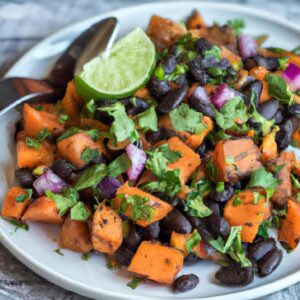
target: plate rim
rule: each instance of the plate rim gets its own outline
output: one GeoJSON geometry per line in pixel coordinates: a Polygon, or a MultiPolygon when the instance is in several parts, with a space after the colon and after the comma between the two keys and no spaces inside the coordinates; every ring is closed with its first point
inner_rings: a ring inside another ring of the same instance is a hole
{"type": "MultiPolygon", "coordinates": [[[[47,265],[41,264],[34,258],[20,248],[15,246],[14,242],[8,238],[4,231],[0,227],[0,241],[15,257],[29,268],[42,277],[55,284],[65,289],[70,290],[82,295],[90,297],[110,296],[116,299],[137,300],[151,300],[153,297],[129,294],[124,294],[123,292],[111,291],[98,287],[94,287],[76,280],[72,279],[50,269],[47,265]]],[[[156,6],[158,10],[160,6],[171,5],[177,3],[199,6],[200,1],[182,1],[166,1],[150,3],[143,3],[113,10],[105,13],[96,15],[70,24],[58,30],[40,41],[22,55],[10,68],[3,77],[17,76],[14,70],[21,61],[26,59],[32,55],[36,49],[56,38],[73,27],[90,22],[102,19],[108,16],[121,13],[125,14],[129,11],[136,9],[151,7],[156,6]]],[[[191,300],[233,300],[250,299],[270,294],[280,290],[300,281],[300,270],[292,273],[272,282],[264,284],[244,290],[216,296],[187,298],[191,300]]],[[[238,4],[219,2],[201,2],[201,6],[206,9],[210,9],[217,8],[225,11],[238,12],[261,19],[291,30],[300,35],[300,27],[294,23],[272,14],[255,8],[238,4]]],[[[164,297],[163,299],[169,299],[164,297]]]]}

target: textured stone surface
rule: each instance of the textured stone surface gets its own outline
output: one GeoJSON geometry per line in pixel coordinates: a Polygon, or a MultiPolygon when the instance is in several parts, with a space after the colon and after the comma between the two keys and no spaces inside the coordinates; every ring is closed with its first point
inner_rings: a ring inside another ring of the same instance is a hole
{"type": "MultiPolygon", "coordinates": [[[[30,1],[20,0],[0,0],[0,78],[14,61],[27,50],[44,37],[54,32],[63,26],[82,19],[117,8],[141,2],[136,0],[50,0],[34,0],[30,1]]],[[[60,288],[50,283],[36,275],[22,264],[7,251],[4,247],[0,245],[0,300],[12,299],[15,300],[51,300],[85,300],[86,298],[60,288]]],[[[268,0],[228,0],[225,2],[239,3],[274,12],[278,16],[283,17],[300,24],[300,0],[268,0]]],[[[300,283],[272,295],[261,298],[260,300],[295,300],[300,298],[300,283]]],[[[150,1],[144,0],[142,2],[154,2],[159,0],[150,1]]]]}

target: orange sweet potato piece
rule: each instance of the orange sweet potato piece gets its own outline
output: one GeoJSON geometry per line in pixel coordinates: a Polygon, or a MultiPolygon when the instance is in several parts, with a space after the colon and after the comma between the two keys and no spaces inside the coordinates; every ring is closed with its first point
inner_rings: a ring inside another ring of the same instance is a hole
{"type": "Polygon", "coordinates": [[[168,164],[168,169],[179,169],[180,171],[180,179],[183,184],[186,183],[189,178],[195,169],[200,165],[201,161],[199,155],[197,154],[190,148],[186,145],[177,137],[172,137],[166,142],[169,146],[170,150],[177,151],[181,152],[182,156],[181,158],[176,161],[172,163],[168,164]]]}
{"type": "Polygon", "coordinates": [[[242,139],[221,141],[217,142],[213,155],[213,160],[217,168],[218,172],[217,176],[219,181],[235,182],[246,177],[250,175],[252,171],[260,167],[261,167],[260,158],[260,154],[259,149],[254,143],[252,139],[248,138],[244,138],[242,139]]]}
{"type": "Polygon", "coordinates": [[[32,148],[27,146],[25,141],[23,140],[19,140],[16,145],[17,151],[17,164],[18,168],[24,168],[29,167],[27,168],[33,169],[39,165],[45,165],[49,166],[53,164],[54,158],[53,149],[48,142],[44,141],[40,142],[40,146],[38,149],[32,148]]]}
{"type": "Polygon", "coordinates": [[[186,29],[182,26],[180,24],[176,23],[169,19],[160,17],[156,15],[153,15],[150,20],[147,31],[148,36],[152,39],[155,45],[158,50],[161,50],[174,44],[178,39],[179,38],[187,33],[186,29]]]}
{"type": "Polygon", "coordinates": [[[97,149],[100,155],[104,150],[104,149],[101,143],[95,142],[93,140],[91,136],[90,136],[85,132],[81,132],[60,141],[57,145],[59,151],[62,156],[63,157],[73,164],[79,169],[83,167],[87,162],[82,159],[81,156],[83,151],[88,147],[92,150],[97,149]]]}
{"type": "Polygon", "coordinates": [[[27,135],[28,136],[35,138],[42,129],[46,129],[54,135],[57,136],[63,133],[64,129],[64,124],[59,121],[58,115],[42,111],[37,110],[28,104],[26,102],[23,107],[23,114],[24,128],[27,135]]]}
{"type": "Polygon", "coordinates": [[[276,161],[276,166],[283,166],[278,175],[278,179],[281,181],[271,198],[271,200],[281,206],[285,204],[292,193],[292,188],[291,175],[290,177],[291,171],[291,162],[290,157],[291,153],[286,152],[282,152],[276,161]]]}
{"type": "Polygon", "coordinates": [[[147,241],[143,241],[139,247],[130,264],[128,268],[128,271],[135,273],[141,276],[160,283],[164,284],[171,285],[177,275],[181,269],[183,264],[184,257],[182,253],[178,250],[170,247],[160,245],[159,243],[151,242],[147,241]]]}
{"type": "MultiPolygon", "coordinates": [[[[162,219],[173,209],[173,207],[164,201],[163,201],[156,197],[146,192],[145,192],[138,188],[129,186],[128,182],[127,182],[121,186],[117,191],[117,196],[114,201],[113,205],[115,209],[119,209],[121,205],[122,199],[117,197],[119,196],[118,195],[122,195],[129,196],[138,195],[149,199],[148,203],[145,204],[150,205],[154,208],[154,212],[152,217],[151,220],[142,220],[140,219],[135,222],[140,226],[145,227],[146,227],[153,223],[162,219]]],[[[124,214],[130,218],[132,215],[132,207],[131,209],[130,205],[124,214]]]]}
{"type": "Polygon", "coordinates": [[[249,75],[253,76],[254,78],[259,80],[262,81],[263,87],[262,93],[260,99],[260,103],[266,102],[267,101],[271,99],[271,97],[268,90],[268,85],[266,81],[265,82],[265,77],[269,72],[268,70],[261,66],[257,67],[252,68],[249,72],[249,75]]]}
{"type": "Polygon", "coordinates": [[[270,207],[263,196],[259,200],[257,204],[254,204],[254,191],[250,190],[245,190],[234,196],[226,203],[224,210],[224,216],[230,226],[242,226],[241,238],[243,242],[252,243],[258,231],[258,229],[263,220],[265,215],[269,216],[270,212],[270,207]],[[240,201],[239,203],[236,203],[236,197],[239,197],[240,201]]]}
{"type": "Polygon", "coordinates": [[[276,158],[278,154],[277,149],[277,144],[275,140],[276,130],[273,130],[272,132],[268,134],[264,137],[261,145],[260,148],[262,154],[261,157],[262,163],[265,164],[269,161],[276,158]]]}
{"type": "Polygon", "coordinates": [[[64,222],[61,231],[60,240],[60,244],[61,248],[63,248],[82,253],[86,253],[90,252],[93,248],[87,223],[86,222],[71,220],[71,218],[67,217],[64,222]]]}
{"type": "Polygon", "coordinates": [[[123,239],[122,232],[122,221],[118,214],[111,208],[102,204],[100,204],[95,211],[93,218],[92,229],[92,243],[95,250],[101,252],[101,253],[112,254],[119,248],[121,244],[123,239]]]}
{"type": "Polygon", "coordinates": [[[191,15],[188,19],[186,23],[187,29],[190,30],[205,28],[206,28],[206,26],[205,22],[202,17],[200,13],[196,10],[194,10],[191,15]]]}
{"type": "Polygon", "coordinates": [[[63,218],[59,216],[58,210],[56,205],[54,201],[46,196],[42,196],[30,204],[30,205],[26,211],[22,218],[23,221],[29,221],[40,222],[50,224],[62,224],[63,222],[63,218]]]}
{"type": "Polygon", "coordinates": [[[30,203],[30,199],[26,199],[25,201],[21,202],[17,202],[16,198],[21,195],[26,194],[26,192],[23,188],[15,186],[16,187],[11,187],[7,193],[2,206],[1,214],[3,217],[19,219],[23,214],[26,209],[29,205],[30,203]]]}
{"type": "MultiPolygon", "coordinates": [[[[173,247],[181,251],[184,255],[185,258],[188,254],[188,252],[186,248],[186,244],[189,238],[190,239],[192,237],[192,233],[184,234],[178,233],[172,230],[170,242],[171,247],[173,247]]],[[[194,254],[198,257],[204,259],[206,256],[205,245],[203,241],[201,240],[193,249],[194,254]]]]}
{"type": "Polygon", "coordinates": [[[78,93],[75,86],[74,81],[70,81],[67,86],[67,89],[64,97],[61,103],[61,104],[69,118],[68,122],[66,123],[70,126],[74,126],[80,124],[80,113],[81,109],[84,104],[83,100],[82,99],[78,93]]]}
{"type": "Polygon", "coordinates": [[[299,129],[295,131],[294,130],[292,137],[292,138],[296,143],[298,148],[300,148],[300,129],[299,129]]]}
{"type": "Polygon", "coordinates": [[[294,201],[290,199],[288,201],[288,208],[287,213],[285,218],[282,222],[278,232],[278,240],[288,244],[291,249],[295,249],[297,246],[299,241],[300,235],[300,208],[299,204],[294,201]]]}

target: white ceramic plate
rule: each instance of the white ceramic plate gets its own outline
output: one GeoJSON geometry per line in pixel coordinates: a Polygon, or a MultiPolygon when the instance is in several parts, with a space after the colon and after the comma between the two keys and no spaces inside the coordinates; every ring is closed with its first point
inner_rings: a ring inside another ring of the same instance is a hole
{"type": "MultiPolygon", "coordinates": [[[[184,267],[181,273],[196,273],[200,279],[200,283],[196,289],[184,294],[174,295],[166,287],[155,284],[140,285],[136,290],[132,290],[125,285],[131,279],[125,274],[109,271],[106,267],[104,258],[100,255],[93,255],[89,261],[82,261],[79,254],[63,250],[64,256],[60,256],[53,251],[58,247],[54,239],[58,239],[59,228],[52,226],[43,226],[39,224],[30,224],[29,232],[20,230],[15,233],[12,225],[0,219],[0,238],[2,243],[21,261],[39,275],[60,286],[86,296],[101,299],[135,299],[139,300],[148,299],[223,299],[237,300],[254,298],[271,293],[297,282],[300,278],[300,247],[290,255],[285,254],[283,261],[277,270],[270,276],[264,279],[256,278],[252,284],[244,288],[233,289],[221,287],[213,283],[213,276],[218,267],[211,263],[202,262],[190,267],[184,267]]],[[[297,26],[260,11],[236,5],[213,3],[187,2],[181,2],[155,3],[131,7],[119,10],[78,23],[64,29],[46,39],[37,45],[19,60],[7,74],[7,76],[25,76],[38,78],[44,76],[59,53],[69,44],[73,37],[97,20],[109,16],[116,16],[120,22],[120,29],[119,36],[122,36],[137,26],[146,27],[151,15],[156,14],[179,21],[185,18],[196,8],[201,11],[205,19],[209,23],[216,21],[222,24],[229,19],[244,18],[247,24],[246,32],[256,35],[266,33],[271,36],[267,44],[290,49],[300,43],[300,31],[297,26]]],[[[13,135],[17,114],[13,113],[0,120],[0,138],[1,142],[0,167],[0,196],[1,202],[7,189],[13,182],[15,162],[13,135]]]]}

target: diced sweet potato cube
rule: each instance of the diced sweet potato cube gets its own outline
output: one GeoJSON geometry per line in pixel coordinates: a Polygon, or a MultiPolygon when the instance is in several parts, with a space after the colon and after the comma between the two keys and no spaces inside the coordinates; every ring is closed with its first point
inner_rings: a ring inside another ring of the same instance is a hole
{"type": "Polygon", "coordinates": [[[93,248],[87,223],[85,222],[73,220],[69,217],[67,217],[64,222],[62,227],[60,239],[60,244],[61,248],[63,248],[82,253],[86,253],[90,252],[93,248]]]}
{"type": "Polygon", "coordinates": [[[171,285],[179,271],[181,270],[183,264],[184,256],[180,251],[170,247],[160,245],[159,243],[145,241],[142,242],[132,260],[128,268],[129,271],[157,282],[164,284],[171,285]]]}
{"type": "Polygon", "coordinates": [[[26,102],[23,107],[23,114],[24,128],[27,135],[33,138],[35,138],[39,132],[43,129],[47,129],[48,131],[52,133],[56,136],[61,135],[64,130],[64,124],[59,121],[59,116],[54,114],[43,111],[39,111],[34,108],[28,104],[26,102]]]}
{"type": "Polygon", "coordinates": [[[51,224],[62,224],[63,222],[63,218],[59,216],[58,210],[55,202],[51,199],[47,197],[43,196],[32,202],[26,211],[22,218],[23,221],[31,221],[44,223],[51,224]]]}
{"type": "Polygon", "coordinates": [[[287,213],[284,220],[282,221],[278,234],[278,240],[283,242],[287,244],[291,249],[295,249],[297,246],[299,241],[300,235],[300,205],[291,199],[289,199],[288,202],[288,208],[287,213]]]}
{"type": "Polygon", "coordinates": [[[264,219],[265,215],[270,216],[270,207],[266,201],[265,197],[261,196],[256,204],[254,200],[255,196],[254,191],[250,190],[245,190],[235,195],[226,203],[224,210],[224,216],[230,226],[242,226],[242,230],[241,235],[242,241],[248,243],[252,243],[255,238],[258,231],[260,225],[264,219]]]}
{"type": "Polygon", "coordinates": [[[174,44],[178,39],[179,38],[187,33],[186,29],[181,25],[172,21],[172,20],[165,18],[160,17],[156,15],[153,15],[150,20],[150,22],[148,26],[147,33],[153,41],[155,45],[158,50],[161,50],[174,44]]]}
{"type": "MultiPolygon", "coordinates": [[[[156,197],[135,187],[130,187],[127,182],[121,186],[118,190],[116,199],[114,201],[114,208],[118,209],[121,207],[122,199],[117,197],[119,195],[132,196],[137,195],[149,199],[149,202],[145,204],[150,206],[155,210],[150,220],[139,219],[135,222],[142,227],[146,227],[153,223],[162,219],[173,209],[172,206],[156,197]]],[[[132,208],[130,205],[125,212],[125,216],[126,214],[130,219],[132,216],[132,208]]]]}
{"type": "Polygon", "coordinates": [[[213,156],[213,160],[215,165],[217,169],[217,176],[219,181],[236,182],[248,176],[256,169],[261,167],[260,159],[261,155],[258,147],[254,143],[252,139],[248,138],[242,139],[221,141],[217,142],[214,152],[213,156]]]}
{"type": "Polygon", "coordinates": [[[99,154],[101,154],[104,150],[101,144],[97,142],[94,142],[91,136],[90,136],[85,132],[81,132],[79,133],[71,136],[62,140],[57,144],[58,148],[59,151],[62,156],[63,157],[80,169],[81,168],[87,164],[87,162],[82,159],[82,154],[84,150],[88,147],[92,150],[97,149],[99,154]]]}
{"type": "Polygon", "coordinates": [[[177,137],[172,137],[166,142],[169,146],[170,150],[175,151],[179,151],[182,155],[183,156],[176,161],[172,163],[168,164],[168,169],[172,170],[175,169],[179,169],[180,171],[180,179],[183,184],[187,182],[193,172],[200,164],[201,163],[200,156],[197,154],[190,148],[186,145],[177,137]]]}
{"type": "Polygon", "coordinates": [[[118,214],[111,208],[102,204],[100,204],[95,211],[93,218],[92,231],[92,243],[95,250],[101,252],[101,253],[112,254],[119,248],[121,244],[123,239],[122,232],[122,221],[118,214]]]}
{"type": "Polygon", "coordinates": [[[21,202],[17,202],[17,197],[26,194],[26,192],[23,188],[15,186],[16,187],[11,187],[7,193],[2,206],[2,210],[1,213],[3,217],[19,219],[22,215],[30,203],[30,199],[26,199],[25,201],[21,202]]]}

